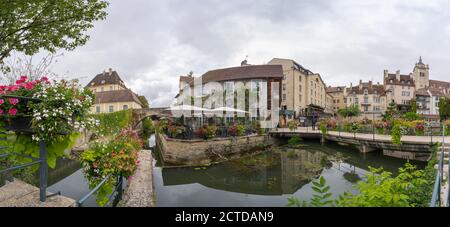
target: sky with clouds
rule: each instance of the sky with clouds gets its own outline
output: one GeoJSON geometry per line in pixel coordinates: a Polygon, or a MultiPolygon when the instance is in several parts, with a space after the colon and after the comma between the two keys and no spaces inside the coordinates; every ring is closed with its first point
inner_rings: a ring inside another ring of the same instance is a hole
{"type": "Polygon", "coordinates": [[[275,57],[293,59],[313,72],[320,73],[327,85],[348,85],[352,82],[357,83],[361,79],[381,82],[384,68],[393,71],[399,70],[406,74],[411,72],[420,55],[431,68],[431,79],[450,81],[450,1],[386,0],[219,0],[110,0],[107,19],[96,23],[94,28],[88,32],[92,36],[88,44],[71,52],[66,52],[53,67],[53,71],[71,78],[82,78],[82,82],[87,83],[89,79],[109,68],[117,70],[129,88],[140,94],[145,95],[153,107],[170,105],[178,90],[178,77],[192,70],[196,76],[213,69],[237,66],[248,54],[249,64],[263,64],[275,57]]]}

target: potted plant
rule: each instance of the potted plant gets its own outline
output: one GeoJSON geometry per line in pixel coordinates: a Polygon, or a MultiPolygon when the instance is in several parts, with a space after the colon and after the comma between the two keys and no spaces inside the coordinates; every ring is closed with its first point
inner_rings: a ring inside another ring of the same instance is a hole
{"type": "Polygon", "coordinates": [[[24,153],[38,158],[39,152],[39,142],[46,142],[48,155],[47,161],[49,166],[53,168],[56,164],[56,159],[64,155],[64,150],[73,146],[80,132],[87,128],[94,126],[99,123],[88,115],[90,107],[92,106],[94,99],[94,95],[90,90],[82,88],[77,81],[68,81],[64,80],[51,82],[45,77],[39,80],[29,81],[26,76],[22,76],[14,85],[0,85],[0,117],[5,124],[3,126],[4,130],[15,132],[15,137],[10,137],[11,143],[19,143],[24,146],[15,147],[15,153],[24,153]]]}

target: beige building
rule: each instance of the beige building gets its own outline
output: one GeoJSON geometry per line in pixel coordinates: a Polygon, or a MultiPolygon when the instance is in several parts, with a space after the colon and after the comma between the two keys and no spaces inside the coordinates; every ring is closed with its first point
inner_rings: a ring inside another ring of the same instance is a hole
{"type": "Polygon", "coordinates": [[[321,74],[314,73],[302,66],[293,60],[288,59],[274,58],[267,64],[272,65],[281,65],[283,69],[282,91],[281,104],[282,114],[286,120],[281,122],[283,124],[300,116],[305,116],[314,111],[324,113],[327,105],[326,86],[320,75],[321,74]]]}
{"type": "Polygon", "coordinates": [[[330,86],[326,88],[327,95],[330,95],[332,99],[332,103],[333,105],[332,107],[333,113],[337,113],[337,111],[346,107],[346,105],[344,102],[344,100],[347,94],[346,93],[346,87],[344,86],[332,87],[330,86]]]}
{"type": "Polygon", "coordinates": [[[386,101],[387,99],[386,92],[383,85],[379,84],[375,84],[371,81],[364,83],[360,80],[359,85],[355,86],[351,86],[345,90],[346,95],[344,99],[344,102],[347,107],[353,106],[355,105],[359,107],[362,114],[361,114],[360,118],[363,119],[365,118],[370,119],[381,117],[381,114],[385,112],[387,108],[386,101]]]}
{"type": "Polygon", "coordinates": [[[106,113],[113,112],[130,109],[141,109],[143,105],[139,99],[137,94],[127,88],[117,72],[110,69],[109,72],[104,72],[95,76],[88,84],[86,87],[93,91],[95,94],[95,103],[91,109],[91,113],[106,113]]]}
{"type": "MultiPolygon", "coordinates": [[[[263,116],[268,117],[271,113],[261,113],[265,110],[271,110],[272,104],[272,82],[280,84],[283,77],[282,68],[280,65],[248,65],[245,60],[239,67],[226,68],[213,70],[207,72],[201,76],[201,81],[203,85],[202,90],[203,94],[201,96],[195,95],[194,87],[195,81],[198,77],[186,76],[180,76],[179,83],[179,93],[176,97],[176,105],[192,105],[192,98],[202,99],[203,107],[212,109],[226,106],[243,110],[248,111],[251,118],[258,118],[263,116]],[[238,93],[245,92],[239,85],[244,85],[244,90],[248,88],[250,92],[262,92],[262,86],[265,82],[266,86],[265,91],[267,91],[266,103],[260,103],[266,107],[257,107],[256,103],[245,103],[250,101],[237,102],[236,95],[228,97],[222,93],[220,97],[224,100],[217,100],[217,87],[212,86],[215,84],[220,84],[223,93],[226,90],[238,93]],[[182,90],[189,86],[191,89],[182,90]],[[187,91],[191,93],[183,94],[187,91]]],[[[278,102],[276,106],[281,105],[278,102]]]]}

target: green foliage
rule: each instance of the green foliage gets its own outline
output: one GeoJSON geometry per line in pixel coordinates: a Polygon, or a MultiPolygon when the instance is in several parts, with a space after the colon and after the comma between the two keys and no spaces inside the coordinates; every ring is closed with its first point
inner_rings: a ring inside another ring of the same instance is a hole
{"type": "Polygon", "coordinates": [[[288,144],[291,145],[295,145],[299,144],[303,141],[301,137],[300,139],[300,137],[296,135],[292,137],[288,140],[288,144]]]}
{"type": "Polygon", "coordinates": [[[14,1],[0,0],[0,23],[2,27],[0,34],[0,67],[5,58],[9,56],[12,51],[16,51],[23,52],[28,55],[32,55],[42,50],[53,52],[59,49],[73,50],[77,47],[85,44],[90,36],[84,33],[89,29],[92,28],[95,21],[105,19],[107,14],[104,10],[108,6],[108,2],[101,0],[76,0],[54,1],[37,0],[31,1],[20,0],[14,1]]]}
{"type": "Polygon", "coordinates": [[[148,101],[145,96],[138,96],[138,98],[142,104],[143,105],[142,108],[149,108],[150,106],[148,101]]]}
{"type": "Polygon", "coordinates": [[[142,138],[145,142],[146,141],[150,138],[151,135],[155,133],[155,128],[151,119],[147,118],[143,120],[142,125],[143,129],[142,138]]]}
{"type": "Polygon", "coordinates": [[[130,108],[129,110],[125,110],[111,113],[106,113],[93,115],[94,118],[99,121],[99,125],[97,129],[97,133],[98,133],[102,136],[109,136],[116,135],[120,133],[122,129],[130,127],[132,123],[132,111],[130,108]]]}
{"type": "Polygon", "coordinates": [[[367,174],[365,179],[359,182],[355,187],[359,194],[354,194],[346,192],[333,201],[329,199],[333,196],[329,192],[329,187],[322,177],[319,182],[313,182],[313,189],[316,193],[312,199],[308,202],[301,202],[296,198],[292,198],[288,199],[288,206],[320,206],[355,207],[428,207],[434,182],[434,178],[436,173],[434,167],[436,160],[434,151],[432,160],[428,165],[425,170],[418,170],[416,166],[406,163],[404,167],[399,169],[399,174],[394,178],[391,172],[382,169],[370,168],[370,173],[367,174]]]}
{"type": "Polygon", "coordinates": [[[391,131],[391,142],[392,140],[393,144],[400,145],[402,144],[401,139],[402,137],[401,124],[397,123],[394,123],[393,127],[391,131]]]}
{"type": "Polygon", "coordinates": [[[87,178],[91,189],[95,188],[104,178],[111,174],[112,175],[100,189],[97,194],[97,203],[102,206],[105,206],[108,201],[108,197],[112,192],[114,186],[117,182],[116,176],[122,175],[123,177],[127,178],[133,175],[139,164],[138,157],[138,153],[142,147],[142,142],[135,131],[128,130],[124,130],[112,140],[105,142],[100,142],[92,143],[87,151],[83,152],[80,158],[86,178],[87,178]]]}
{"type": "Polygon", "coordinates": [[[355,117],[360,115],[362,113],[357,105],[351,105],[353,106],[343,108],[343,109],[338,110],[338,114],[345,118],[351,117],[355,117]]]}
{"type": "Polygon", "coordinates": [[[289,197],[287,206],[291,206],[290,207],[294,206],[301,207],[299,206],[308,207],[320,207],[331,206],[335,203],[334,202],[332,198],[332,193],[329,192],[331,187],[326,184],[326,179],[321,176],[319,179],[312,182],[313,186],[312,187],[313,191],[315,192],[312,199],[308,202],[306,201],[300,202],[298,198],[290,198],[289,197]]]}
{"type": "Polygon", "coordinates": [[[444,121],[450,118],[450,99],[445,97],[443,98],[441,98],[439,102],[439,113],[441,121],[444,121]]]}
{"type": "Polygon", "coordinates": [[[367,179],[358,183],[357,188],[360,193],[356,195],[351,195],[347,193],[340,197],[336,204],[337,206],[354,207],[414,207],[427,204],[429,198],[419,197],[417,196],[423,193],[424,187],[428,183],[423,170],[419,170],[414,166],[408,163],[404,167],[399,169],[399,173],[397,177],[392,177],[392,173],[379,169],[371,168],[371,173],[367,175],[367,179]]]}
{"type": "Polygon", "coordinates": [[[387,109],[384,115],[383,116],[383,121],[390,121],[395,120],[400,118],[400,112],[398,110],[397,105],[393,102],[391,102],[387,108],[387,109]]]}
{"type": "Polygon", "coordinates": [[[298,125],[297,121],[293,120],[295,121],[291,121],[287,124],[290,131],[294,131],[298,126],[298,125]]]}
{"type": "Polygon", "coordinates": [[[319,128],[322,134],[322,135],[326,135],[328,131],[328,126],[327,121],[320,121],[319,124],[319,128]]]}
{"type": "Polygon", "coordinates": [[[422,118],[415,112],[408,112],[403,115],[403,119],[404,119],[408,121],[412,121],[421,120],[422,118]]]}

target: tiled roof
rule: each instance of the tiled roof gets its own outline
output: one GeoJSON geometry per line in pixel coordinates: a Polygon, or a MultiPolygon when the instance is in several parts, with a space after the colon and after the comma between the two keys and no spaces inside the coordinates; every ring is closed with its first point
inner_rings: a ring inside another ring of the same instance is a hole
{"type": "Polygon", "coordinates": [[[95,93],[96,97],[95,100],[95,104],[107,103],[124,102],[135,102],[142,106],[142,104],[138,97],[138,95],[128,89],[123,90],[109,91],[95,93]]]}
{"type": "Polygon", "coordinates": [[[263,79],[270,78],[279,78],[279,79],[283,78],[283,71],[281,65],[251,65],[249,66],[245,66],[229,68],[214,70],[208,72],[202,75],[202,83],[215,82],[227,81],[240,80],[263,79]]]}
{"type": "Polygon", "coordinates": [[[450,82],[441,81],[433,80],[429,80],[429,83],[430,87],[435,88],[437,88],[450,89],[450,82]]]}
{"type": "Polygon", "coordinates": [[[88,83],[86,87],[97,86],[112,84],[118,84],[123,86],[124,87],[126,86],[116,71],[112,71],[110,72],[105,72],[97,75],[88,83]]]}
{"type": "Polygon", "coordinates": [[[327,94],[328,93],[343,92],[345,88],[345,86],[339,87],[340,86],[336,87],[327,87],[326,90],[327,94]]]}
{"type": "Polygon", "coordinates": [[[193,82],[195,78],[194,77],[186,76],[180,76],[180,82],[192,83],[193,82]]]}
{"type": "Polygon", "coordinates": [[[400,80],[397,79],[396,74],[388,74],[388,75],[385,79],[385,84],[388,85],[393,85],[410,86],[415,86],[413,78],[409,75],[400,75],[400,80]],[[392,79],[392,83],[391,81],[392,79]]]}
{"type": "Polygon", "coordinates": [[[386,90],[385,90],[383,85],[374,85],[370,83],[362,83],[362,87],[358,86],[354,86],[350,88],[347,88],[348,95],[349,94],[354,94],[352,93],[359,94],[364,94],[364,92],[367,88],[368,94],[373,94],[384,95],[386,94],[386,90]]]}

